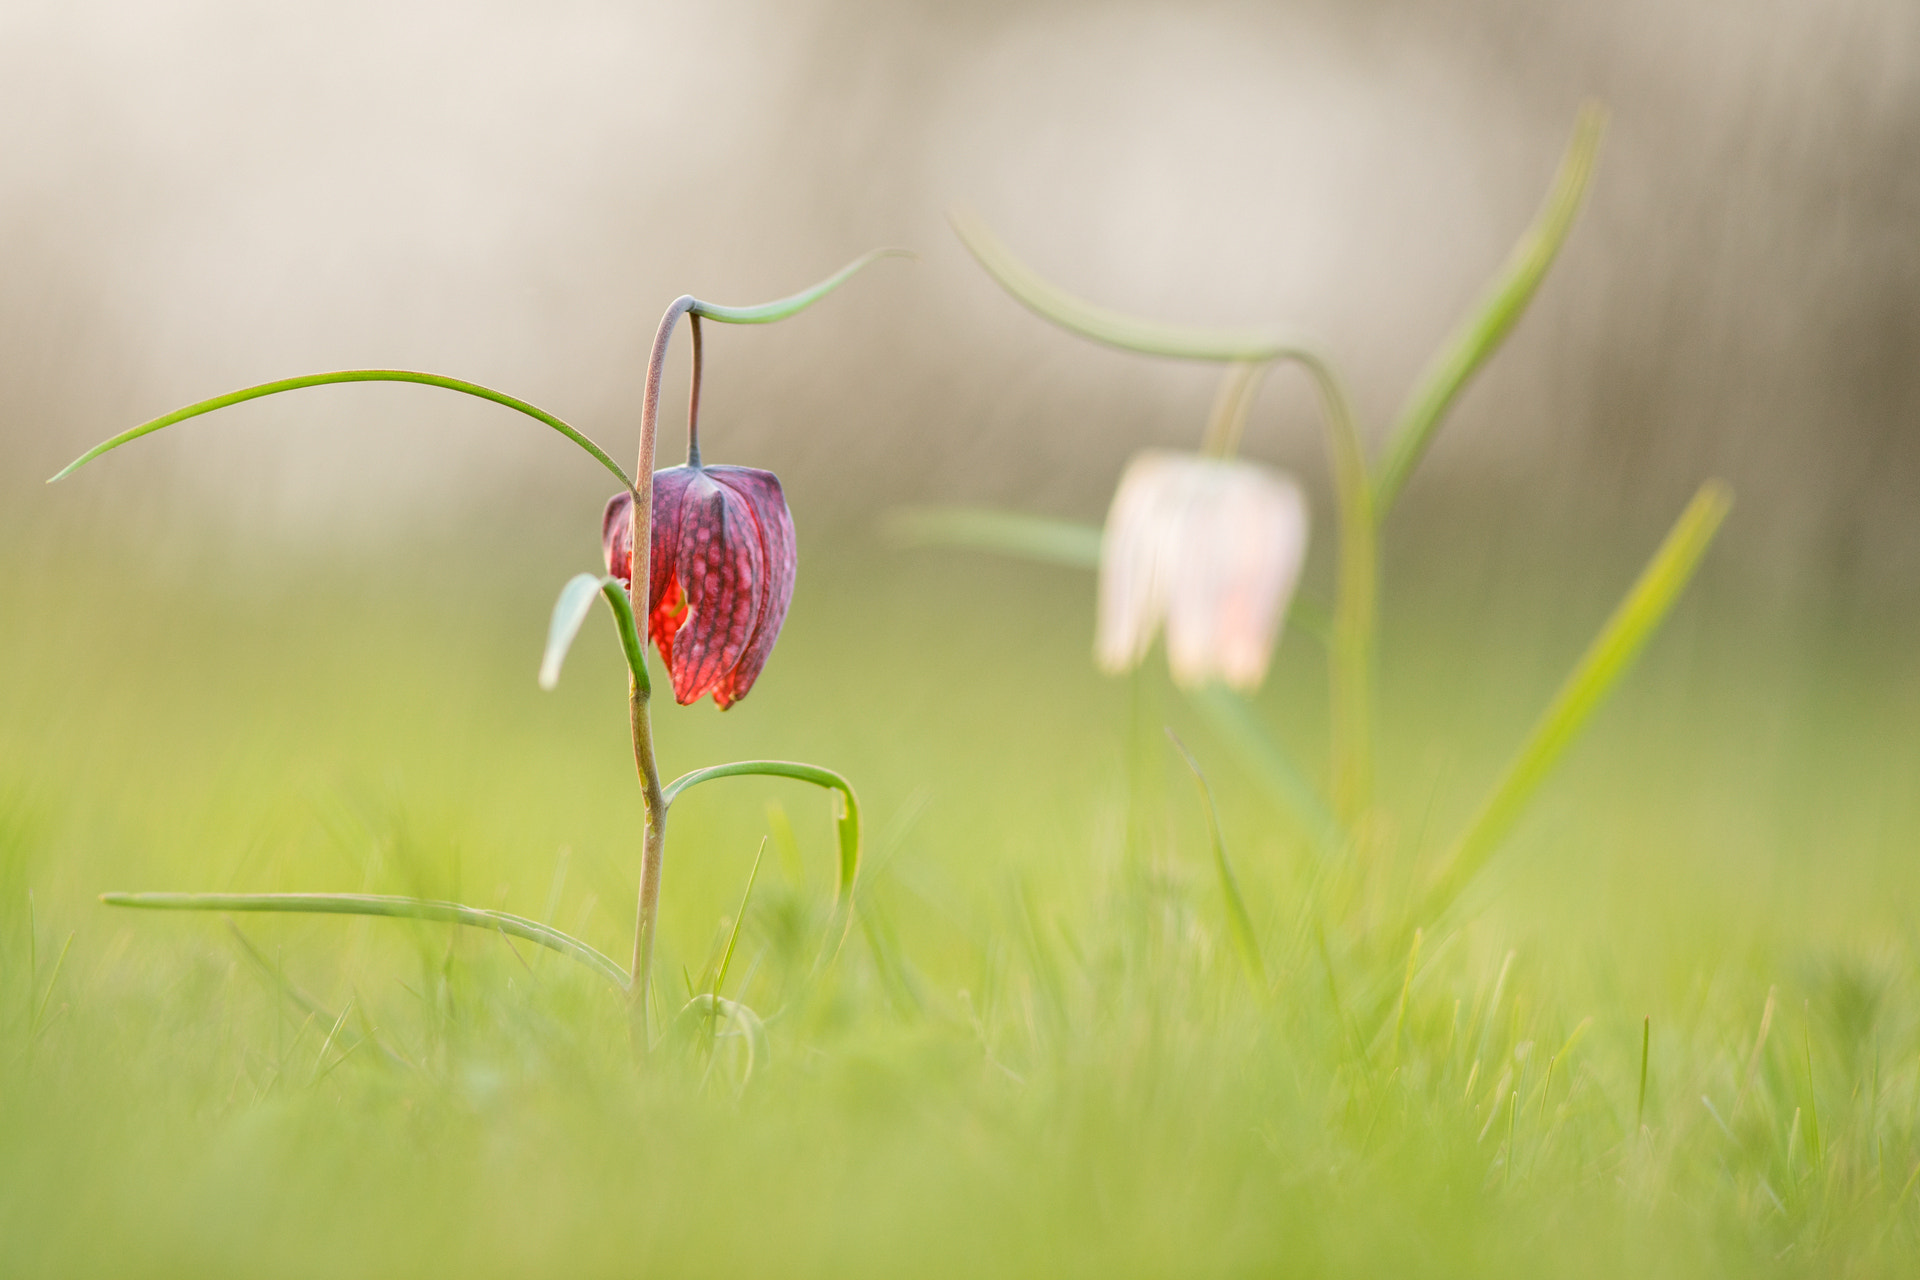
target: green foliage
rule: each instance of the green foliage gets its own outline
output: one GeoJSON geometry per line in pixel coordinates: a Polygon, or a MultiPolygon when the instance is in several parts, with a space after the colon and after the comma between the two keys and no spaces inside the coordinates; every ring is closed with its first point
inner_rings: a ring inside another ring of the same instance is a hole
{"type": "Polygon", "coordinates": [[[94,446],[50,478],[49,483],[62,480],[96,458],[134,440],[196,416],[266,396],[318,386],[362,382],[400,382],[415,383],[458,392],[509,407],[545,425],[575,444],[621,481],[623,487],[632,488],[633,483],[622,468],[593,441],[557,417],[515,397],[473,383],[436,374],[401,370],[367,369],[305,375],[257,385],[198,402],[129,429],[94,446]]]}
{"type": "Polygon", "coordinates": [[[569,580],[556,600],[538,676],[539,687],[550,691],[557,686],[563,662],[598,594],[605,598],[613,615],[631,677],[642,693],[651,691],[644,646],[626,589],[612,576],[582,573],[569,580]]]}
{"type": "MultiPolygon", "coordinates": [[[[138,644],[102,630],[81,550],[0,553],[4,598],[32,602],[33,625],[1,630],[0,834],[0,1269],[28,1274],[286,1276],[464,1274],[1101,1275],[1904,1277],[1920,1256],[1920,955],[1913,947],[1920,697],[1907,630],[1748,614],[1724,590],[1694,602],[1685,645],[1655,645],[1517,832],[1492,894],[1406,944],[1378,936],[1424,843],[1420,823],[1372,832],[1357,883],[1316,857],[1233,767],[1214,725],[1153,671],[1140,696],[1158,773],[1126,774],[1114,740],[1133,697],[1086,667],[1086,581],[987,563],[816,555],[768,680],[734,711],[662,708],[662,755],[691,762],[815,749],[858,779],[867,836],[851,933],[831,905],[836,832],[798,811],[742,900],[772,803],[798,798],[788,778],[744,776],[675,805],[660,932],[663,1051],[636,1065],[622,1001],[588,968],[500,930],[416,920],[245,914],[246,942],[205,912],[134,916],[97,905],[104,887],[336,887],[477,904],[566,931],[611,957],[630,944],[639,841],[615,644],[580,644],[553,695],[525,679],[561,545],[479,590],[442,579],[437,545],[371,583],[318,568],[269,610],[209,566],[205,583],[131,576],[118,597],[138,644]],[[1169,721],[1202,762],[1272,994],[1250,992],[1195,785],[1160,733],[1169,721]]],[[[1461,603],[1477,572],[1440,555],[1409,576],[1381,676],[1400,713],[1382,743],[1382,800],[1451,836],[1526,725],[1539,654],[1576,650],[1629,549],[1608,548],[1461,603]]],[[[1286,647],[1255,713],[1296,741],[1322,730],[1311,647],[1286,647]]]]}
{"type": "Polygon", "coordinates": [[[1582,111],[1553,186],[1538,217],[1511,252],[1482,299],[1424,373],[1394,425],[1375,477],[1374,505],[1383,518],[1433,439],[1440,423],[1470,379],[1493,354],[1524,313],[1570,232],[1592,177],[1605,124],[1605,111],[1591,102],[1582,111]]]}
{"type": "Polygon", "coordinates": [[[851,784],[840,774],[821,767],[798,762],[775,760],[739,761],[698,769],[681,776],[664,788],[663,794],[669,808],[684,791],[702,783],[723,778],[751,776],[781,777],[806,782],[836,794],[835,832],[838,850],[837,871],[837,897],[843,906],[851,903],[860,863],[861,849],[860,806],[851,784]]]}

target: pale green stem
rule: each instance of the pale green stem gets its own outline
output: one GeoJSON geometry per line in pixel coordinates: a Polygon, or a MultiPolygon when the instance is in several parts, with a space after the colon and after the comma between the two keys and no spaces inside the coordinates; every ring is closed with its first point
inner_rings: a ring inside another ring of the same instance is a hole
{"type": "Polygon", "coordinates": [[[1329,365],[1315,360],[1307,365],[1318,386],[1326,415],[1332,477],[1339,509],[1339,554],[1337,590],[1330,647],[1331,744],[1334,809],[1350,829],[1363,817],[1372,797],[1372,680],[1378,570],[1377,533],[1373,494],[1364,448],[1348,394],[1329,365]]]}
{"type": "Polygon", "coordinates": [[[1231,458],[1238,452],[1251,406],[1269,366],[1268,362],[1235,362],[1222,379],[1210,414],[1202,444],[1202,452],[1210,457],[1231,458]]]}

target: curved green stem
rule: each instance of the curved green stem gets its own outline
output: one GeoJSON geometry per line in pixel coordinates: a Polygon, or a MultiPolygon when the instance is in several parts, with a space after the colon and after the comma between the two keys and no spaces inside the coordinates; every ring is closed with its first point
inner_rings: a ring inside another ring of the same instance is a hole
{"type": "Polygon", "coordinates": [[[1319,364],[1322,359],[1304,344],[1269,330],[1180,326],[1141,319],[1089,303],[1057,288],[1019,260],[976,215],[966,210],[952,210],[948,217],[954,231],[985,269],[1014,298],[1043,318],[1071,331],[1115,347],[1151,355],[1219,362],[1268,362],[1285,358],[1319,364]]]}
{"type": "Polygon", "coordinates": [[[786,777],[838,792],[841,799],[841,812],[836,819],[839,854],[837,895],[843,906],[850,901],[859,868],[861,827],[857,797],[850,783],[840,774],[818,766],[797,762],[769,760],[735,762],[694,770],[676,779],[663,791],[664,801],[669,806],[684,792],[702,783],[721,778],[752,775],[786,777]]]}
{"type": "Polygon", "coordinates": [[[54,475],[47,483],[57,482],[103,454],[160,429],[209,412],[273,394],[322,385],[362,382],[410,382],[456,391],[508,407],[539,421],[575,443],[631,489],[634,485],[622,469],[597,444],[561,419],[520,399],[470,382],[429,373],[403,370],[365,369],[306,375],[253,386],[192,404],[130,429],[94,446],[54,475]]]}
{"type": "Polygon", "coordinates": [[[1233,365],[1221,381],[1203,438],[1202,453],[1212,457],[1229,458],[1237,454],[1250,410],[1269,365],[1264,362],[1241,362],[1233,365]]]}
{"type": "Polygon", "coordinates": [[[1332,734],[1333,807],[1350,830],[1363,815],[1371,799],[1372,681],[1378,581],[1378,526],[1364,449],[1350,400],[1342,383],[1327,365],[1311,365],[1325,407],[1331,470],[1339,509],[1339,546],[1338,581],[1329,657],[1332,734]]]}
{"type": "Polygon", "coordinates": [[[306,893],[237,894],[153,892],[148,893],[109,893],[99,895],[104,904],[149,909],[233,912],[267,912],[352,915],[418,919],[467,925],[515,936],[564,954],[595,970],[624,991],[629,985],[628,975],[617,964],[590,945],[552,927],[519,916],[442,901],[385,895],[306,893]]]}
{"type": "Polygon", "coordinates": [[[1395,424],[1375,481],[1374,502],[1383,518],[1433,438],[1438,425],[1465,386],[1518,322],[1561,248],[1580,209],[1593,172],[1605,123],[1605,109],[1592,101],[1584,106],[1544,207],[1511,252],[1480,301],[1424,373],[1395,424]]]}
{"type": "Polygon", "coordinates": [[[820,283],[787,297],[757,306],[731,307],[692,300],[692,312],[702,317],[725,323],[746,325],[776,322],[794,315],[827,296],[868,265],[883,258],[918,258],[914,251],[898,248],[883,248],[865,254],[820,283]]]}

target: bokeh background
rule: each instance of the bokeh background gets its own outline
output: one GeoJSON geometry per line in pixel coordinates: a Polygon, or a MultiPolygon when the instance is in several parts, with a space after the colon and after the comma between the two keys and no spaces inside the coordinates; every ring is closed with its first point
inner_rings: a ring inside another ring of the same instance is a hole
{"type": "MultiPolygon", "coordinates": [[[[1413,490],[1405,519],[1494,508],[1571,543],[1644,512],[1651,531],[1706,473],[1727,477],[1743,503],[1725,553],[1759,586],[1800,598],[1911,602],[1920,587],[1920,12],[1903,0],[1659,3],[868,3],[288,3],[11,0],[0,12],[0,519],[17,548],[43,525],[109,509],[159,555],[184,513],[246,531],[249,545],[394,553],[408,535],[474,518],[520,523],[603,486],[585,462],[497,410],[406,387],[333,390],[234,410],[100,467],[85,494],[36,486],[88,442],[183,402],[288,373],[361,364],[429,368],[508,389],[581,424],[623,458],[631,452],[644,344],[665,302],[683,290],[726,303],[777,297],[878,243],[917,248],[798,323],[712,338],[710,453],[779,470],[809,531],[864,533],[890,504],[964,499],[1097,519],[1124,457],[1144,443],[1195,439],[1214,373],[1094,349],[1025,315],[967,260],[942,220],[956,203],[976,208],[1038,269],[1089,298],[1171,320],[1277,324],[1320,342],[1347,368],[1375,431],[1535,209],[1581,100],[1601,98],[1613,116],[1591,205],[1527,322],[1463,403],[1413,490]]],[[[1250,447],[1319,481],[1320,449],[1305,388],[1283,375],[1264,393],[1250,447]]]]}

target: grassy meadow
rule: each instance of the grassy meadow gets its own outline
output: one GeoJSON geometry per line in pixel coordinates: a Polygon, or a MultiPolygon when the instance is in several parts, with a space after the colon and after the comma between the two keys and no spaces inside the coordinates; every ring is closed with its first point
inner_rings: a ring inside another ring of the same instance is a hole
{"type": "MultiPolygon", "coordinates": [[[[494,934],[402,920],[132,912],[100,905],[104,890],[337,890],[447,897],[555,923],[621,961],[629,954],[642,825],[617,643],[596,614],[552,695],[533,681],[553,592],[597,556],[595,506],[533,519],[514,507],[467,539],[409,534],[390,555],[265,554],[208,531],[166,555],[143,543],[112,573],[100,544],[23,533],[0,560],[0,1274],[27,1276],[1225,1275],[1909,1276],[1920,1260],[1920,671],[1913,620],[1765,597],[1720,554],[1757,512],[1737,510],[1700,579],[1454,916],[1413,943],[1403,904],[1657,539],[1658,520],[1551,545],[1525,519],[1389,536],[1381,660],[1380,808],[1348,861],[1317,863],[1267,800],[1259,774],[1173,689],[1157,656],[1131,681],[1091,669],[1091,575],[809,531],[801,494],[802,567],[792,615],[761,684],[733,711],[655,703],[665,774],[738,757],[804,758],[841,770],[860,791],[868,840],[851,925],[834,916],[830,802],[817,790],[761,778],[713,783],[673,809],[659,944],[659,1051],[636,1062],[621,997],[584,967],[494,934]],[[1162,729],[1172,725],[1205,771],[1259,948],[1256,965],[1234,944],[1199,791],[1162,729]],[[672,1012],[711,983],[764,839],[725,990],[764,1018],[764,1044],[672,1012]]],[[[1324,654],[1301,628],[1287,634],[1256,712],[1316,778],[1325,773],[1324,654]]]]}

